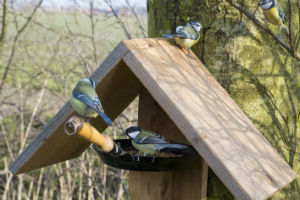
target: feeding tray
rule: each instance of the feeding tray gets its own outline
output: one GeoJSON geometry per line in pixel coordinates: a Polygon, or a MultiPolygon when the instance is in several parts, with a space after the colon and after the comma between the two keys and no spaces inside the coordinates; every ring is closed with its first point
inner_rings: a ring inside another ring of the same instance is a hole
{"type": "Polygon", "coordinates": [[[114,140],[115,144],[122,150],[118,151],[121,153],[110,153],[99,151],[96,145],[94,143],[92,146],[104,163],[110,166],[123,169],[141,171],[164,171],[184,169],[189,167],[193,165],[199,158],[198,154],[191,146],[185,145],[188,148],[182,149],[166,149],[160,152],[159,156],[145,156],[141,154],[138,156],[134,154],[138,153],[132,145],[130,139],[120,139],[118,140],[114,140]]]}

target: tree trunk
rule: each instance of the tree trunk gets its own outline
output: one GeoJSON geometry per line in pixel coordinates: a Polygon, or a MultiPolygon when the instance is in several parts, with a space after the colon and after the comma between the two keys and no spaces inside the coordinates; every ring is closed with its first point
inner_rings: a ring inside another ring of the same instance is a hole
{"type": "MultiPolygon", "coordinates": [[[[192,48],[208,69],[270,142],[295,171],[299,174],[300,164],[299,160],[300,154],[299,140],[300,134],[299,128],[300,122],[299,118],[300,112],[299,106],[300,96],[300,63],[294,59],[275,41],[234,8],[224,1],[216,4],[217,0],[207,0],[203,1],[195,0],[148,0],[147,4],[148,14],[148,27],[149,37],[162,37],[162,33],[173,33],[177,25],[182,25],[190,21],[198,20],[205,28],[201,33],[200,41],[192,48]]],[[[208,184],[208,199],[233,199],[232,195],[210,170],[208,184]]],[[[273,199],[300,199],[300,178],[271,197],[273,199]]],[[[236,2],[253,14],[257,6],[258,0],[247,1],[240,0],[236,2]]],[[[299,24],[296,1],[294,1],[293,10],[294,33],[299,32],[299,24]]],[[[265,21],[260,7],[254,16],[271,28],[276,35],[279,30],[265,21]]],[[[287,15],[287,0],[279,2],[287,15]]],[[[287,37],[282,37],[283,42],[289,43],[287,37]]],[[[294,35],[295,39],[300,35],[294,35]]]]}

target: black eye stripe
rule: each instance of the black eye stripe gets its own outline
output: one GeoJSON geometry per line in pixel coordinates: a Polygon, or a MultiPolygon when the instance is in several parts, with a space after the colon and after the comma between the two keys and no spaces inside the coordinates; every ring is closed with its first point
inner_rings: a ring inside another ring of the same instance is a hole
{"type": "Polygon", "coordinates": [[[90,84],[94,87],[92,88],[96,88],[96,85],[94,80],[90,79],[89,78],[90,84]]]}

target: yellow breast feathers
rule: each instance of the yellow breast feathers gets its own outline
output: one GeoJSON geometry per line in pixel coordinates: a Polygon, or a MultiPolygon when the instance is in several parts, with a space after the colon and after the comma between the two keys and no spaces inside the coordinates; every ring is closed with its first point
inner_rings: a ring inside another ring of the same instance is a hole
{"type": "Polygon", "coordinates": [[[187,48],[189,48],[199,41],[200,38],[199,35],[197,40],[189,39],[184,39],[176,37],[174,38],[177,44],[182,47],[187,48]]]}
{"type": "Polygon", "coordinates": [[[276,6],[275,6],[272,8],[267,10],[263,9],[263,12],[265,16],[268,20],[270,22],[275,25],[279,25],[283,24],[283,22],[280,16],[279,17],[279,13],[278,10],[276,6]]]}

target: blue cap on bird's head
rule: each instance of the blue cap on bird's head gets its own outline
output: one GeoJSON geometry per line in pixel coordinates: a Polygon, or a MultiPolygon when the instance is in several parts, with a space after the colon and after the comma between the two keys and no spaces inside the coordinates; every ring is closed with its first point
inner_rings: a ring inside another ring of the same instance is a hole
{"type": "Polygon", "coordinates": [[[273,7],[274,3],[275,5],[275,0],[260,0],[260,1],[259,5],[264,9],[268,9],[272,7],[273,7]]]}
{"type": "Polygon", "coordinates": [[[130,127],[125,130],[125,134],[131,138],[135,138],[141,131],[142,129],[136,126],[131,126],[133,127],[130,127]]]}
{"type": "Polygon", "coordinates": [[[92,85],[94,89],[96,88],[96,84],[94,80],[89,78],[84,78],[80,80],[79,81],[78,83],[82,82],[86,82],[92,85]]]}
{"type": "Polygon", "coordinates": [[[193,21],[188,23],[198,32],[204,27],[197,21],[193,21]]]}

